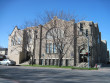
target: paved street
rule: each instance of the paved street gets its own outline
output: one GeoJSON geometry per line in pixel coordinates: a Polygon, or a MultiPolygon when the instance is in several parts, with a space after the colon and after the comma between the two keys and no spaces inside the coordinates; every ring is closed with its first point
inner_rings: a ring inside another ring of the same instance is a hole
{"type": "Polygon", "coordinates": [[[53,69],[43,68],[31,67],[15,66],[1,66],[0,64],[0,83],[110,83],[110,69],[109,67],[105,67],[101,69],[100,68],[97,72],[97,70],[91,70],[93,71],[87,70],[79,70],[63,69],[57,69],[51,68],[53,69]]]}

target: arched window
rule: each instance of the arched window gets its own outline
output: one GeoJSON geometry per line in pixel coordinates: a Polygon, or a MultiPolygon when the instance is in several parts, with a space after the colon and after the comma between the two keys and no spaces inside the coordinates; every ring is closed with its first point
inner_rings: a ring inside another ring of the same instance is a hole
{"type": "Polygon", "coordinates": [[[46,38],[48,39],[52,39],[63,38],[64,36],[64,31],[58,28],[54,28],[50,29],[47,33],[46,38]]]}
{"type": "Polygon", "coordinates": [[[64,38],[64,31],[58,28],[53,28],[49,30],[46,35],[47,42],[46,45],[46,53],[51,53],[49,54],[54,53],[58,53],[58,48],[59,50],[58,46],[61,47],[62,46],[63,48],[63,45],[61,45],[59,44],[61,43],[56,41],[59,40],[63,38],[64,38]],[[49,41],[48,43],[48,40],[52,40],[52,42],[49,41]]]}

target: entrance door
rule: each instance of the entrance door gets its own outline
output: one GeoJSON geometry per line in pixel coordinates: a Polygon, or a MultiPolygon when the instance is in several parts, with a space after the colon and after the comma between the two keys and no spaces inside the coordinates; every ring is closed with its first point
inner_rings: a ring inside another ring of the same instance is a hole
{"type": "Polygon", "coordinates": [[[81,48],[80,55],[80,62],[87,62],[87,58],[88,54],[87,55],[87,50],[83,48],[82,50],[81,48]]]}
{"type": "Polygon", "coordinates": [[[80,62],[87,62],[87,54],[80,54],[80,62]]]}

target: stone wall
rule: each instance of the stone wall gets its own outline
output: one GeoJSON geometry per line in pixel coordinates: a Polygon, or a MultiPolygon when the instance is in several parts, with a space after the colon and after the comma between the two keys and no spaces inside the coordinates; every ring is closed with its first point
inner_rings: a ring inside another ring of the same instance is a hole
{"type": "MultiPolygon", "coordinates": [[[[22,62],[23,60],[27,60],[27,57],[30,56],[30,57],[34,56],[34,59],[36,64],[45,65],[58,65],[59,59],[62,56],[59,56],[59,53],[53,53],[54,43],[56,43],[56,41],[51,39],[48,39],[47,34],[48,36],[49,31],[51,31],[55,29],[58,30],[60,30],[60,34],[62,33],[65,35],[62,37],[62,41],[65,46],[64,45],[63,54],[64,55],[62,58],[62,65],[65,66],[78,66],[88,63],[88,37],[89,39],[89,59],[90,65],[92,68],[95,64],[100,63],[104,63],[107,61],[105,60],[107,55],[106,48],[107,50],[106,42],[101,42],[101,34],[99,31],[98,24],[91,21],[81,21],[77,23],[76,23],[73,21],[66,21],[59,19],[56,17],[54,17],[51,21],[42,26],[42,25],[37,26],[39,27],[29,27],[23,30],[19,30],[16,26],[15,28],[11,35],[9,37],[9,43],[8,50],[9,48],[8,54],[9,52],[10,59],[15,60],[18,64],[22,62]],[[16,32],[16,36],[15,40],[20,36],[22,36],[20,45],[17,44],[13,45],[12,44],[12,40],[15,35],[16,32]],[[46,51],[46,47],[47,43],[51,43],[52,45],[52,53],[47,53],[46,51]],[[86,62],[85,63],[81,62],[81,57],[87,57],[85,58],[86,62]],[[83,56],[82,56],[81,52],[82,50],[86,52],[84,53],[83,51],[83,56]],[[86,36],[87,30],[88,32],[88,36],[86,36]],[[84,30],[81,30],[81,26],[82,28],[84,30]],[[17,34],[20,32],[22,34],[17,34]],[[29,52],[30,54],[27,53],[29,52]]],[[[60,45],[61,43],[61,38],[60,40],[60,45]]],[[[56,33],[54,32],[53,32],[54,34],[56,33]]]]}
{"type": "Polygon", "coordinates": [[[102,53],[101,62],[106,63],[107,63],[107,59],[106,61],[107,57],[107,44],[106,40],[102,40],[101,43],[101,51],[102,53]]]}

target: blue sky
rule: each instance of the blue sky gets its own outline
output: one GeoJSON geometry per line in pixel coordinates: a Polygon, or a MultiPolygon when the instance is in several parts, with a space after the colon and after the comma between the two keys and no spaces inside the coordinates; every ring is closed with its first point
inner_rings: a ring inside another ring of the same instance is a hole
{"type": "Polygon", "coordinates": [[[82,17],[86,17],[85,20],[88,21],[93,21],[94,23],[98,23],[100,32],[101,32],[102,38],[102,40],[107,40],[107,46],[110,51],[110,36],[109,38],[110,32],[110,0],[0,0],[0,46],[7,47],[8,47],[8,37],[16,25],[18,26],[18,28],[26,21],[35,19],[38,16],[42,14],[46,10],[64,10],[66,12],[68,11],[73,12],[81,18],[82,17]]]}

